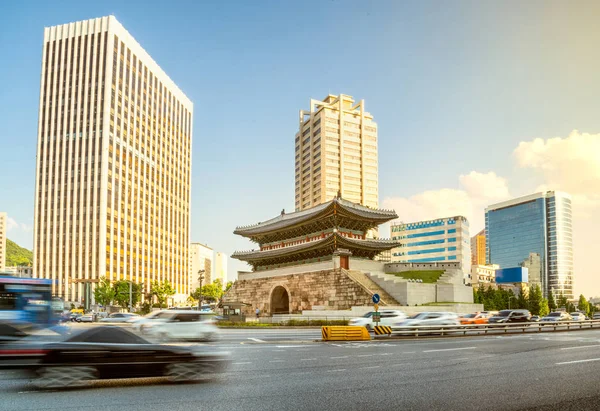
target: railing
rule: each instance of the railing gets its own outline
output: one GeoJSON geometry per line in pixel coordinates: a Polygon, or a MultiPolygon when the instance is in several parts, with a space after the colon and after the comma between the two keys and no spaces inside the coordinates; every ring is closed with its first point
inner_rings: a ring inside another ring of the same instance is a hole
{"type": "Polygon", "coordinates": [[[539,322],[507,323],[500,323],[468,325],[427,326],[392,326],[392,335],[405,335],[417,337],[431,335],[467,335],[467,333],[476,335],[494,333],[539,332],[580,330],[600,328],[600,320],[586,320],[584,321],[539,322]]]}

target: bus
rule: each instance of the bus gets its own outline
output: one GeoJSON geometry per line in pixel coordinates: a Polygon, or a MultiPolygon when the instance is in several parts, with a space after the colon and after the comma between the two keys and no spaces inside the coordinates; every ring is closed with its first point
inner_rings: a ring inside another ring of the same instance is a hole
{"type": "Polygon", "coordinates": [[[49,325],[55,323],[60,318],[56,315],[59,309],[62,311],[62,300],[52,299],[52,280],[48,279],[21,278],[4,275],[0,275],[0,322],[19,323],[29,323],[43,325],[49,325]]]}

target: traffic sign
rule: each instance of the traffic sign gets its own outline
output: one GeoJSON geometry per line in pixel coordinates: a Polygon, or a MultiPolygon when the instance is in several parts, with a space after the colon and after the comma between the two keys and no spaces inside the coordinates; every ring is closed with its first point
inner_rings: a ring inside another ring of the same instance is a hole
{"type": "Polygon", "coordinates": [[[378,303],[380,302],[380,298],[379,294],[375,293],[374,295],[373,293],[372,299],[373,303],[377,304],[378,303]]]}
{"type": "Polygon", "coordinates": [[[380,321],[380,314],[379,312],[375,312],[372,314],[372,318],[373,322],[379,323],[380,321]]]}
{"type": "Polygon", "coordinates": [[[374,304],[374,309],[377,313],[379,306],[378,304],[374,304]]]}

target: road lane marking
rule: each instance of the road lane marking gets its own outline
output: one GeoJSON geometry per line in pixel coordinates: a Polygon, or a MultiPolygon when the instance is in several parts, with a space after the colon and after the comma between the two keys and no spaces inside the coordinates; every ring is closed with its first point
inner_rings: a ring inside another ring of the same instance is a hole
{"type": "Polygon", "coordinates": [[[555,365],[561,365],[572,364],[589,362],[600,361],[600,358],[594,358],[592,359],[578,360],[563,362],[555,363],[555,365]]]}
{"type": "Polygon", "coordinates": [[[232,363],[232,365],[241,365],[250,364],[253,362],[235,362],[237,363],[232,363]]]}
{"type": "Polygon", "coordinates": [[[303,345],[277,345],[276,348],[305,348],[305,346],[303,345]]]}
{"type": "Polygon", "coordinates": [[[413,363],[398,363],[394,364],[390,364],[389,366],[401,366],[410,365],[413,363]]]}
{"type": "Polygon", "coordinates": [[[307,358],[303,359],[299,359],[302,361],[314,361],[318,359],[316,358],[307,358]]]}
{"type": "Polygon", "coordinates": [[[255,341],[253,342],[265,343],[266,341],[256,338],[247,338],[250,340],[255,341]]]}
{"type": "Polygon", "coordinates": [[[400,354],[413,354],[417,353],[414,351],[412,352],[403,352],[400,354]]]}
{"type": "Polygon", "coordinates": [[[327,370],[327,372],[342,372],[347,370],[345,369],[338,369],[334,370],[327,370]]]}
{"type": "Polygon", "coordinates": [[[330,359],[344,359],[349,357],[347,356],[338,356],[334,357],[330,357],[330,359]]]}
{"type": "Polygon", "coordinates": [[[364,367],[359,368],[361,369],[371,369],[380,368],[380,366],[368,366],[364,367]]]}
{"type": "Polygon", "coordinates": [[[561,350],[570,350],[574,349],[587,348],[600,347],[600,344],[595,345],[579,346],[569,347],[561,348],[561,350]]]}
{"type": "Polygon", "coordinates": [[[270,360],[269,362],[271,363],[284,362],[286,361],[284,360],[270,360]]]}
{"type": "Polygon", "coordinates": [[[475,349],[478,347],[462,347],[460,348],[441,349],[431,350],[427,350],[423,351],[423,353],[440,352],[452,351],[463,350],[475,349]]]}
{"type": "Polygon", "coordinates": [[[361,355],[357,355],[357,357],[370,357],[375,355],[373,354],[365,354],[361,355]]]}

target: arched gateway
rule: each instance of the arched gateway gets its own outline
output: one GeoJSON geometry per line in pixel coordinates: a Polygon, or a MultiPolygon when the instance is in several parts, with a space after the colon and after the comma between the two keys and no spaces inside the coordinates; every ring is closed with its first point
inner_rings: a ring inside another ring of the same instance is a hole
{"type": "Polygon", "coordinates": [[[271,314],[284,314],[289,313],[289,296],[287,290],[282,286],[276,286],[272,291],[270,300],[271,314]]]}

